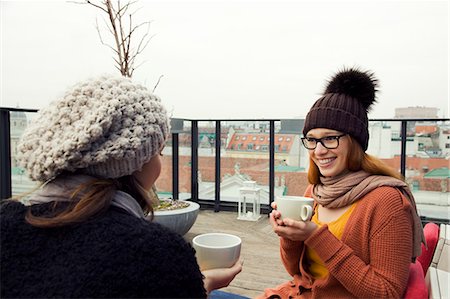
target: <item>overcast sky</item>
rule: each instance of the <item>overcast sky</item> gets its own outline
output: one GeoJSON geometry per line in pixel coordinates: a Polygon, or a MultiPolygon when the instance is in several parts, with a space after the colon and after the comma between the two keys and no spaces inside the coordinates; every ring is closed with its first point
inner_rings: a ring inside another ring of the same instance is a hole
{"type": "MultiPolygon", "coordinates": [[[[303,117],[323,90],[326,80],[335,72],[345,66],[356,66],[374,71],[380,82],[379,100],[368,117],[375,118],[393,118],[396,107],[420,106],[440,108],[438,116],[449,118],[449,1],[281,1],[219,0],[191,1],[141,1],[134,6],[142,8],[135,14],[135,22],[151,20],[150,34],[155,34],[149,45],[138,59],[143,64],[133,74],[134,79],[152,89],[161,75],[162,79],[155,91],[175,117],[196,118],[286,118],[303,117]]],[[[102,23],[103,13],[91,6],[79,5],[64,1],[1,1],[1,93],[0,106],[7,107],[40,108],[61,95],[66,88],[80,80],[101,74],[118,72],[114,67],[112,51],[101,44],[95,27],[96,18],[102,23]]]]}

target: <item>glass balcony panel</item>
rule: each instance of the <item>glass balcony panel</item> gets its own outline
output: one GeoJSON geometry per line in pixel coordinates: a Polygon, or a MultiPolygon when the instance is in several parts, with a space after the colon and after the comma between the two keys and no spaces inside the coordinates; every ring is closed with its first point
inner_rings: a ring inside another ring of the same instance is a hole
{"type": "Polygon", "coordinates": [[[450,122],[434,121],[411,121],[407,123],[407,138],[406,173],[406,180],[410,186],[415,197],[417,206],[421,216],[429,218],[445,219],[449,220],[450,216],[450,159],[450,122]]]}
{"type": "Polygon", "coordinates": [[[221,125],[222,142],[221,145],[221,185],[220,194],[221,202],[238,202],[240,194],[239,189],[244,186],[244,181],[255,181],[257,187],[261,189],[261,204],[269,204],[269,121],[224,121],[221,125]]]}
{"type": "Polygon", "coordinates": [[[12,195],[15,196],[23,194],[32,190],[41,184],[38,182],[32,181],[28,175],[23,168],[19,166],[19,162],[17,160],[17,146],[24,131],[30,122],[36,115],[36,113],[29,112],[15,111],[10,111],[10,136],[11,158],[11,181],[12,195]]]}
{"type": "Polygon", "coordinates": [[[308,152],[301,142],[303,124],[303,120],[297,119],[285,119],[275,123],[275,176],[274,180],[275,188],[275,201],[277,196],[283,195],[296,196],[303,196],[307,186],[308,186],[307,173],[309,165],[309,157],[308,152]]]}
{"type": "Polygon", "coordinates": [[[215,144],[216,136],[215,132],[216,128],[215,121],[204,121],[198,123],[198,154],[199,158],[197,175],[199,190],[199,199],[213,201],[215,198],[215,154],[215,144]]]}
{"type": "MultiPolygon", "coordinates": [[[[367,153],[380,159],[394,170],[400,173],[401,169],[401,121],[369,121],[369,141],[368,148],[366,152],[367,153]]],[[[407,145],[411,140],[407,138],[407,145]]],[[[408,145],[406,149],[408,151],[408,145]]]]}
{"type": "Polygon", "coordinates": [[[400,172],[401,137],[401,121],[369,121],[369,141],[367,153],[381,159],[397,171],[400,172]]]}
{"type": "MultiPolygon", "coordinates": [[[[440,219],[445,219],[448,221],[450,217],[449,183],[450,131],[450,126],[449,122],[425,121],[408,121],[406,124],[406,140],[405,179],[413,193],[419,213],[423,218],[440,219]]],[[[401,171],[401,120],[397,121],[381,121],[369,123],[369,136],[370,134],[368,153],[374,155],[399,172],[401,171]]]]}
{"type": "Polygon", "coordinates": [[[179,199],[188,199],[192,198],[191,189],[191,164],[192,166],[191,153],[192,138],[191,129],[191,121],[184,121],[183,124],[184,129],[184,133],[179,133],[179,163],[178,167],[179,177],[179,199]]]}
{"type": "Polygon", "coordinates": [[[172,181],[173,183],[172,158],[172,134],[169,134],[169,137],[164,148],[162,152],[161,161],[162,167],[160,175],[155,183],[158,195],[160,199],[169,198],[173,198],[172,181]]]}

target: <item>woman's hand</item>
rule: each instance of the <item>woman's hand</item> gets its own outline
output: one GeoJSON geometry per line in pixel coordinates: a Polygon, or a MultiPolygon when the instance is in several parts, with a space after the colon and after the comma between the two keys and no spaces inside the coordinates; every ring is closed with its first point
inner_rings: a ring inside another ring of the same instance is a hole
{"type": "Polygon", "coordinates": [[[232,267],[228,268],[220,268],[201,271],[204,276],[204,280],[203,278],[205,288],[208,293],[216,289],[219,289],[228,286],[235,277],[238,274],[242,271],[243,261],[241,257],[232,267]]]}
{"type": "Polygon", "coordinates": [[[269,221],[272,226],[274,232],[280,237],[288,239],[292,241],[303,241],[307,239],[318,227],[314,222],[308,221],[296,221],[289,218],[281,219],[281,213],[276,210],[276,204],[274,201],[271,206],[275,209],[270,213],[269,221]]]}

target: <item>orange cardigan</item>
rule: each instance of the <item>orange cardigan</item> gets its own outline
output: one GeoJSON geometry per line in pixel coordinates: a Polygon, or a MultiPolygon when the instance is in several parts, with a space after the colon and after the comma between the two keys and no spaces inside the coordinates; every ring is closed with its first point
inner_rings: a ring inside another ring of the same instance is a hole
{"type": "MultiPolygon", "coordinates": [[[[409,202],[397,189],[390,187],[379,187],[368,194],[360,200],[347,223],[341,240],[337,239],[328,229],[327,224],[318,229],[304,242],[296,242],[280,238],[280,248],[281,258],[288,273],[293,276],[293,281],[288,282],[273,289],[266,289],[263,297],[267,298],[273,295],[278,295],[282,298],[355,298],[398,298],[402,296],[406,288],[411,260],[412,245],[412,221],[409,210],[412,208],[409,202]],[[315,280],[308,274],[305,259],[304,244],[315,250],[328,268],[330,275],[322,279],[315,280]]],[[[311,196],[308,190],[306,196],[311,196]]]]}

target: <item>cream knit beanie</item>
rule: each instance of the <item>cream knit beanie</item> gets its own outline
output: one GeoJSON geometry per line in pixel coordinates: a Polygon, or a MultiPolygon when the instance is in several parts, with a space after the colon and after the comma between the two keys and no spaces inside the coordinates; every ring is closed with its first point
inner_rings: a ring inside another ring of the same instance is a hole
{"type": "Polygon", "coordinates": [[[166,110],[158,97],[149,92],[144,86],[133,83],[130,78],[109,76],[104,76],[79,83],[73,87],[60,99],[51,103],[48,107],[40,110],[36,118],[25,131],[18,146],[18,158],[20,165],[26,169],[32,179],[43,182],[53,179],[64,171],[72,172],[76,171],[102,178],[117,178],[122,176],[129,175],[138,170],[155,155],[159,153],[169,134],[169,121],[166,110]]]}

